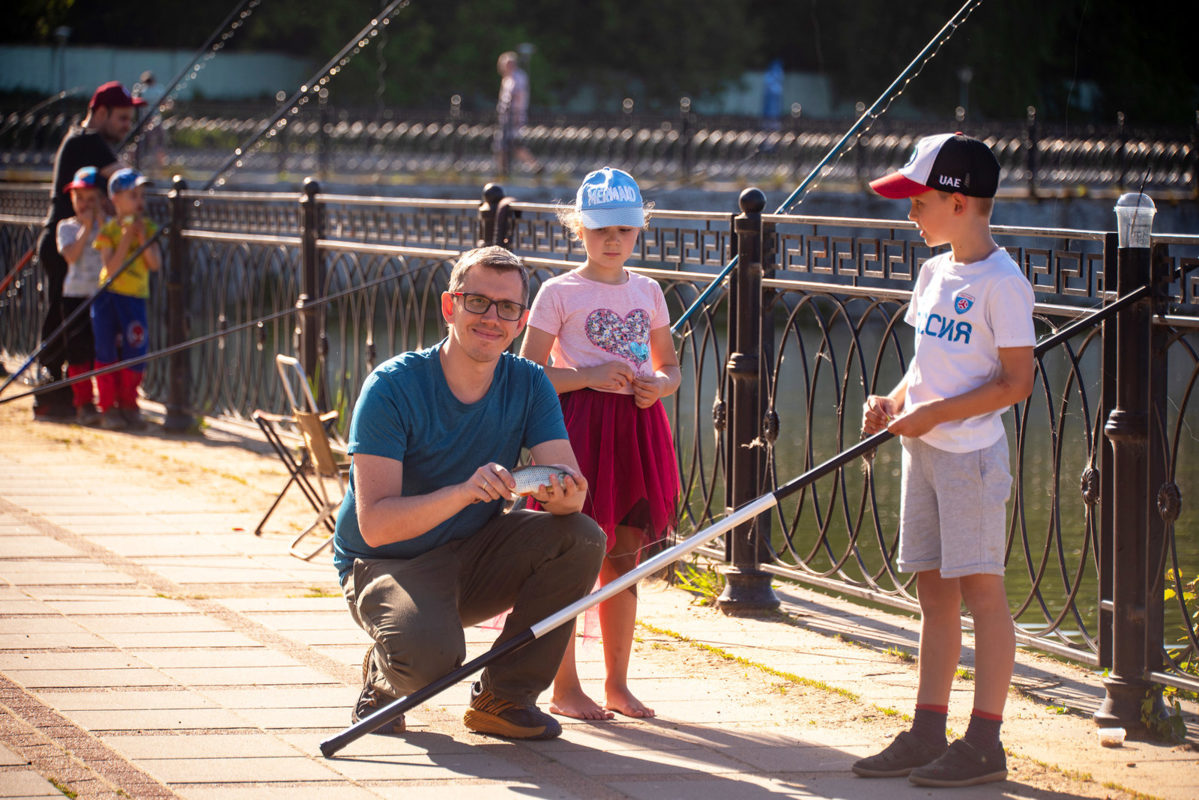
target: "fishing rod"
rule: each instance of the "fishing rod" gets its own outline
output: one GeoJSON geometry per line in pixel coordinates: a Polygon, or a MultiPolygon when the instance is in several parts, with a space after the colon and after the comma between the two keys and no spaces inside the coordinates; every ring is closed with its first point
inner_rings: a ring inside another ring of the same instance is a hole
{"type": "Polygon", "coordinates": [[[349,60],[378,35],[379,27],[390,24],[390,17],[409,4],[409,0],[393,0],[335,55],[306,83],[301,86],[260,129],[243,144],[235,149],[233,153],[216,171],[202,189],[209,190],[215,185],[223,185],[225,172],[242,164],[265,140],[284,128],[287,124],[285,117],[296,114],[300,105],[306,104],[312,95],[318,95],[349,60]]]}
{"type": "MultiPolygon", "coordinates": [[[[887,88],[847,131],[780,206],[775,210],[774,214],[785,214],[796,204],[801,201],[803,196],[833,159],[841,156],[846,144],[855,136],[859,134],[867,123],[871,123],[885,112],[928,62],[932,60],[957,29],[984,0],[968,0],[965,4],[955,13],[887,88]]],[[[672,334],[677,334],[682,327],[701,306],[706,305],[708,299],[723,282],[740,261],[735,255],[730,261],[671,327],[672,334]]]]}
{"type": "Polygon", "coordinates": [[[675,562],[716,538],[772,509],[783,499],[818,479],[871,452],[895,436],[885,429],[858,443],[774,490],[746,503],[728,516],[647,560],[634,569],[596,591],[498,644],[490,650],[413,693],[397,699],[341,732],[320,743],[320,750],[326,758],[331,757],[348,744],[390,722],[468,676],[576,618],[589,609],[628,588],[643,578],[675,562]]]}
{"type": "MultiPolygon", "coordinates": [[[[319,92],[340,69],[375,37],[380,26],[389,24],[391,16],[408,4],[410,0],[394,0],[351,39],[326,65],[316,72],[268,122],[242,145],[235,149],[234,154],[204,183],[203,190],[211,190],[214,185],[224,183],[223,175],[232,168],[240,167],[251,154],[248,149],[261,144],[264,136],[283,127],[286,123],[281,117],[297,112],[299,106],[307,102],[309,93],[319,92]]],[[[0,385],[0,394],[9,386],[84,312],[89,309],[97,294],[105,289],[131,265],[142,252],[169,232],[169,226],[163,226],[128,258],[100,288],[76,308],[21,366],[0,385]]],[[[44,391],[64,385],[62,380],[39,388],[44,391]]]]}
{"type": "MultiPolygon", "coordinates": [[[[866,438],[774,490],[746,503],[727,517],[657,555],[623,576],[496,646],[487,652],[411,694],[396,700],[321,743],[320,748],[324,757],[331,757],[349,743],[385,725],[466,677],[575,618],[592,607],[606,600],[645,577],[680,559],[719,536],[777,506],[779,501],[860,457],[869,456],[881,445],[895,436],[885,429],[866,438]]],[[[1143,285],[1098,310],[1079,319],[1040,341],[1034,348],[1034,357],[1041,357],[1059,343],[1107,319],[1151,293],[1154,287],[1143,285]]]]}
{"type": "MultiPolygon", "coordinates": [[[[396,279],[396,275],[384,275],[362,284],[311,301],[302,295],[302,303],[278,311],[179,343],[154,352],[120,361],[14,395],[0,397],[0,405],[54,389],[65,387],[122,369],[173,355],[196,346],[274,321],[295,313],[319,307],[396,279]]],[[[424,255],[451,261],[460,254],[456,251],[424,251],[424,255]]],[[[9,385],[9,380],[0,390],[9,385]]]]}
{"type": "Polygon", "coordinates": [[[215,55],[245,22],[262,0],[241,0],[195,53],[191,60],[173,79],[164,90],[162,97],[150,111],[139,121],[118,146],[118,152],[135,141],[145,126],[156,117],[187,75],[189,80],[193,79],[204,66],[200,61],[206,61],[215,55]],[[213,45],[219,35],[220,41],[213,45]]]}
{"type": "Polygon", "coordinates": [[[17,264],[0,283],[0,296],[4,293],[17,276],[31,260],[35,252],[35,248],[31,247],[17,264]]]}

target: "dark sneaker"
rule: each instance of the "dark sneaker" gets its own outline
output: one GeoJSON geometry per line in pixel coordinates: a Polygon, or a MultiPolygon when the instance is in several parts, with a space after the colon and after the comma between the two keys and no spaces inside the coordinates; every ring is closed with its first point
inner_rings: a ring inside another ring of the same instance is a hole
{"type": "Polygon", "coordinates": [[[1005,780],[1007,776],[1006,759],[1002,745],[991,751],[982,751],[963,740],[955,740],[941,757],[931,763],[913,770],[909,775],[909,781],[916,785],[934,787],[962,787],[1005,780]]]}
{"type": "Polygon", "coordinates": [[[515,739],[550,739],[561,735],[561,727],[557,720],[532,705],[524,706],[499,699],[490,692],[482,689],[481,682],[473,683],[470,705],[464,716],[464,725],[474,732],[515,739]]]}
{"type": "Polygon", "coordinates": [[[47,403],[34,406],[34,421],[62,422],[71,422],[75,420],[75,411],[73,407],[69,405],[65,406],[53,403],[47,403]]]}
{"type": "MultiPolygon", "coordinates": [[[[378,710],[392,703],[396,698],[379,690],[373,686],[372,679],[375,672],[372,656],[374,645],[368,648],[363,663],[363,677],[364,685],[352,714],[352,722],[357,723],[361,719],[369,716],[378,710]]],[[[406,728],[404,716],[401,715],[373,731],[377,734],[396,734],[403,733],[406,728]]]]}
{"type": "Polygon", "coordinates": [[[863,777],[899,777],[909,775],[915,768],[922,767],[935,761],[947,751],[947,745],[930,743],[916,736],[910,731],[904,731],[895,738],[890,745],[878,754],[858,760],[852,766],[852,772],[863,777]]]}
{"type": "Polygon", "coordinates": [[[89,404],[76,407],[75,420],[78,424],[86,426],[92,426],[100,423],[101,417],[95,406],[89,403],[89,404]]]}
{"type": "Polygon", "coordinates": [[[113,407],[105,410],[102,415],[100,420],[101,427],[107,430],[122,430],[126,429],[128,425],[119,409],[113,407]]]}
{"type": "Polygon", "coordinates": [[[121,408],[119,410],[129,430],[135,430],[133,431],[143,430],[147,427],[147,423],[140,410],[136,408],[121,408]]]}

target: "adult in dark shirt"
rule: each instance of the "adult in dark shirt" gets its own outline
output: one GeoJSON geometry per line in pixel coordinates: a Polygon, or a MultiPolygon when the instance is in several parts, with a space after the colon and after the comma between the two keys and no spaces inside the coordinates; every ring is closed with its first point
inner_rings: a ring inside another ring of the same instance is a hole
{"type": "MultiPolygon", "coordinates": [[[[116,157],[113,148],[121,142],[132,128],[136,107],[146,102],[133,96],[119,82],[113,81],[98,86],[91,98],[86,116],[80,125],[72,128],[62,140],[55,158],[50,208],[37,244],[38,262],[44,271],[47,308],[41,331],[43,343],[60,327],[66,316],[63,307],[63,285],[68,266],[56,247],[56,229],[58,222],[74,215],[67,187],[80,167],[94,166],[105,180],[115,171],[125,166],[116,157]]],[[[73,420],[75,416],[70,387],[62,387],[35,396],[34,419],[73,420]]],[[[43,349],[38,361],[54,381],[63,380],[72,342],[82,337],[72,335],[72,330],[67,330],[43,349]]],[[[76,361],[90,360],[92,356],[80,354],[76,361]]],[[[79,325],[87,326],[91,323],[84,318],[79,325]]]]}

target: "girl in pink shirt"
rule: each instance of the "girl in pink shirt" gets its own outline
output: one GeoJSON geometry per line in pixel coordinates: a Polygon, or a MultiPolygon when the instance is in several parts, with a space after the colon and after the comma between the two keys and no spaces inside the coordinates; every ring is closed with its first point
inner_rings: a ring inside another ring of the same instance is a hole
{"type": "MultiPolygon", "coordinates": [[[[532,307],[520,355],[542,364],[559,394],[572,447],[590,488],[584,509],[608,535],[608,551],[599,575],[603,585],[634,569],[644,546],[662,539],[676,525],[679,479],[671,431],[661,399],[677,390],[681,377],[670,329],[665,297],[656,281],[624,269],[645,224],[645,208],[635,180],[625,172],[607,167],[589,174],[579,188],[575,206],[562,210],[562,222],[583,244],[587,258],[581,266],[543,283],[532,307]]],[[[605,702],[602,707],[583,693],[576,671],[573,638],[555,678],[551,712],[583,719],[611,719],[614,711],[637,718],[655,715],[630,692],[627,679],[636,614],[636,586],[598,605],[606,665],[605,702]]]]}

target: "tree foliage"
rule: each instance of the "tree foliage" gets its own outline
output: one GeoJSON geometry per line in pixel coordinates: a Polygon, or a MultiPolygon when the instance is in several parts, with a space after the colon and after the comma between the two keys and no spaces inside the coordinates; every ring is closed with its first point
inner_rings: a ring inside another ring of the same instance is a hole
{"type": "MultiPolygon", "coordinates": [[[[493,105],[498,84],[494,63],[499,53],[527,42],[533,53],[529,66],[535,107],[562,107],[583,92],[605,110],[616,110],[622,97],[632,97],[638,108],[675,108],[680,96],[705,97],[748,70],[761,69],[778,57],[788,70],[820,73],[829,79],[841,104],[873,101],[961,6],[964,0],[927,0],[901,4],[888,0],[653,0],[485,0],[411,0],[370,48],[353,60],[330,88],[335,102],[441,107],[456,93],[469,109],[493,105]]],[[[1199,3],[1147,0],[1132,5],[1120,0],[985,0],[905,91],[895,111],[951,118],[955,106],[965,101],[972,119],[1023,117],[1028,106],[1036,106],[1041,118],[1071,122],[1112,121],[1119,110],[1138,122],[1191,123],[1199,100],[1199,61],[1192,57],[1190,40],[1199,22],[1199,3]]],[[[77,2],[73,0],[18,0],[0,37],[5,41],[53,42],[56,26],[71,27],[70,43],[144,47],[197,48],[231,9],[235,0],[213,3],[77,2]]],[[[307,58],[316,68],[338,50],[386,4],[385,0],[263,0],[230,49],[276,50],[307,58]]]]}

